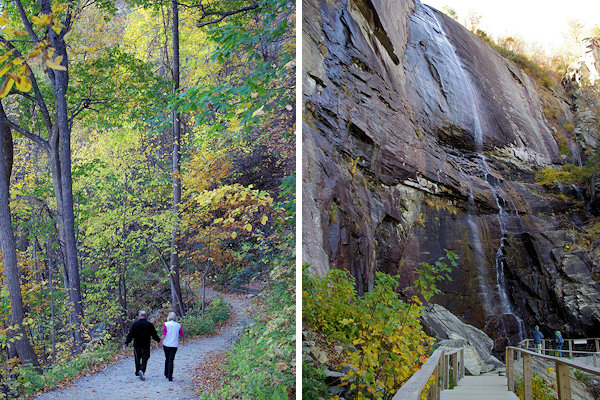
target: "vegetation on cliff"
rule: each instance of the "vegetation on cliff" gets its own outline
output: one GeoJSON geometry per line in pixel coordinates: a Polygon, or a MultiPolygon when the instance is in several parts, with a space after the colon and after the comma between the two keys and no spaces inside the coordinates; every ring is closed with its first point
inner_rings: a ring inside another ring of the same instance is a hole
{"type": "Polygon", "coordinates": [[[322,369],[325,364],[330,369],[343,371],[333,384],[341,391],[349,391],[345,398],[367,399],[391,399],[396,392],[426,361],[432,350],[433,339],[424,332],[420,319],[423,302],[429,300],[432,295],[439,292],[435,283],[448,278],[452,268],[458,265],[454,253],[447,251],[446,255],[433,264],[422,263],[419,275],[412,286],[404,289],[403,293],[414,293],[408,301],[399,300],[398,277],[378,272],[374,288],[362,296],[357,296],[354,280],[346,270],[332,269],[323,277],[311,276],[306,267],[303,271],[303,329],[307,330],[304,338],[311,342],[309,360],[303,360],[303,398],[315,399],[325,394],[325,377],[322,369]]]}

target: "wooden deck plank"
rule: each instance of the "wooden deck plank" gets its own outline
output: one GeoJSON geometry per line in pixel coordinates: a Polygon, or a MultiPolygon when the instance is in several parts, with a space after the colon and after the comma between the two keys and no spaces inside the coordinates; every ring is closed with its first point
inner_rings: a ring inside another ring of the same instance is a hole
{"type": "Polygon", "coordinates": [[[454,389],[441,391],[441,400],[518,400],[518,398],[514,393],[507,391],[507,382],[506,377],[495,375],[485,375],[481,376],[465,376],[454,389]]]}

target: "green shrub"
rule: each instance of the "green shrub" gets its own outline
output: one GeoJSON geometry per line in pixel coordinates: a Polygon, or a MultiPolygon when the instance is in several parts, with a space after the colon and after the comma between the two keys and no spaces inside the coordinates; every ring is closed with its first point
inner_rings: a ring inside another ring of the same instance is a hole
{"type": "MultiPolygon", "coordinates": [[[[543,378],[536,374],[532,377],[532,398],[538,400],[555,400],[554,394],[552,390],[543,378]]],[[[520,400],[524,400],[524,385],[522,377],[516,377],[516,386],[517,384],[516,393],[520,400]]]]}
{"type": "MultiPolygon", "coordinates": [[[[420,323],[421,301],[415,296],[410,304],[399,300],[396,290],[398,284],[397,277],[378,272],[375,287],[360,298],[354,290],[354,281],[347,271],[332,269],[323,277],[311,277],[305,269],[303,276],[303,326],[310,330],[324,334],[330,339],[334,338],[339,341],[345,349],[344,360],[350,371],[342,379],[343,385],[349,387],[351,398],[362,399],[386,398],[391,394],[395,393],[426,360],[433,339],[426,335],[420,323]]],[[[415,288],[425,287],[428,292],[435,286],[435,282],[415,286],[415,288]]]]}
{"type": "Polygon", "coordinates": [[[573,372],[575,378],[587,385],[588,384],[590,380],[590,376],[582,371],[578,369],[575,369],[573,372]]]}
{"type": "Polygon", "coordinates": [[[322,369],[311,364],[312,363],[302,362],[302,399],[311,400],[317,400],[320,398],[324,398],[327,393],[327,387],[324,382],[325,380],[325,376],[322,369]]]}
{"type": "Polygon", "coordinates": [[[12,379],[8,381],[8,385],[13,393],[20,393],[28,395],[36,392],[43,388],[49,389],[53,389],[59,386],[59,384],[70,381],[81,376],[81,374],[98,366],[102,366],[113,360],[119,347],[114,343],[97,348],[84,350],[81,354],[71,359],[67,362],[56,363],[52,367],[43,369],[42,374],[37,370],[31,367],[20,365],[15,366],[13,370],[16,375],[16,379],[12,379]]]}
{"type": "Polygon", "coordinates": [[[547,167],[542,168],[536,172],[536,183],[541,184],[554,184],[554,182],[559,182],[565,184],[577,184],[582,185],[588,182],[594,172],[594,168],[589,163],[581,167],[570,164],[565,164],[559,169],[547,167]]]}
{"type": "Polygon", "coordinates": [[[295,370],[295,295],[293,282],[286,281],[273,284],[271,288],[259,296],[260,310],[255,316],[255,321],[242,336],[229,353],[225,368],[226,375],[222,389],[214,393],[201,393],[201,399],[245,399],[286,400],[293,397],[296,377],[295,370]]]}
{"type": "Polygon", "coordinates": [[[202,318],[201,310],[192,310],[181,319],[180,323],[182,324],[184,331],[188,337],[193,337],[213,334],[216,330],[216,326],[227,319],[230,313],[229,306],[222,298],[218,297],[206,305],[205,316],[206,317],[202,318]]]}

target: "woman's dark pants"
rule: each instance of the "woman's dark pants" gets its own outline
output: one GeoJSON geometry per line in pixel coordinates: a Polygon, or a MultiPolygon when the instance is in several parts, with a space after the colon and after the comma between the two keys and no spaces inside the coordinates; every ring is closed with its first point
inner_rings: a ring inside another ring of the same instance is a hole
{"type": "Polygon", "coordinates": [[[173,372],[174,360],[177,349],[177,347],[173,347],[163,346],[164,351],[165,355],[165,364],[164,375],[170,380],[172,380],[173,374],[173,372]]]}

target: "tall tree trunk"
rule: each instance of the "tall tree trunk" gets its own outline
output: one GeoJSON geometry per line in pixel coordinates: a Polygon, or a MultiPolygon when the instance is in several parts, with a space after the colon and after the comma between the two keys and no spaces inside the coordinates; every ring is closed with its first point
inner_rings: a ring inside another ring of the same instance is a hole
{"type": "Polygon", "coordinates": [[[83,349],[83,338],[81,326],[83,318],[83,312],[79,266],[75,229],[75,217],[74,212],[71,167],[71,127],[69,123],[68,105],[66,98],[69,80],[68,72],[68,56],[63,35],[50,31],[53,46],[57,55],[63,56],[63,64],[67,70],[54,70],[54,94],[56,101],[56,114],[55,125],[58,130],[58,140],[51,145],[51,151],[56,158],[53,164],[59,179],[53,179],[55,188],[60,187],[57,196],[57,210],[59,214],[59,225],[62,229],[61,236],[66,268],[68,275],[68,286],[67,290],[71,305],[71,323],[73,327],[74,345],[74,353],[80,353],[83,349]]]}
{"type": "MultiPolygon", "coordinates": [[[[180,157],[181,126],[180,121],[180,115],[175,109],[173,112],[173,144],[172,165],[173,187],[173,213],[174,221],[171,247],[170,270],[170,277],[172,301],[173,307],[176,313],[180,315],[184,315],[184,309],[182,299],[179,273],[180,267],[177,245],[177,239],[179,235],[179,227],[180,223],[179,206],[181,199],[180,157]]],[[[173,72],[173,91],[175,95],[179,91],[180,75],[179,44],[179,25],[178,4],[176,0],[172,0],[172,37],[173,64],[172,68],[173,72]]]]}
{"type": "Polygon", "coordinates": [[[11,306],[10,323],[12,327],[9,331],[9,336],[14,340],[13,345],[19,357],[24,364],[39,366],[37,357],[23,327],[24,309],[20,284],[15,241],[11,220],[11,215],[9,203],[10,197],[9,191],[10,177],[12,169],[13,151],[12,133],[7,123],[7,117],[3,107],[0,102],[0,245],[2,250],[4,270],[3,274],[8,288],[11,306]]]}

